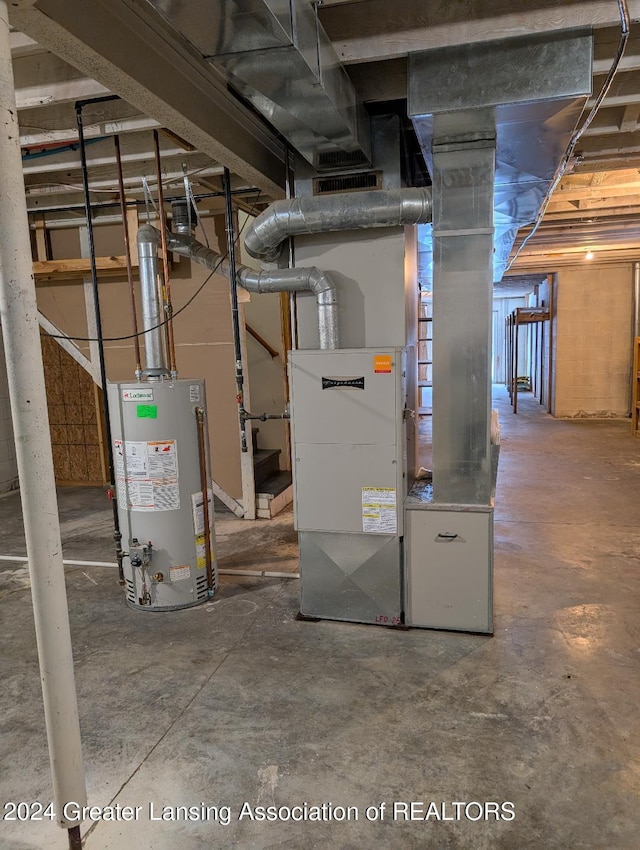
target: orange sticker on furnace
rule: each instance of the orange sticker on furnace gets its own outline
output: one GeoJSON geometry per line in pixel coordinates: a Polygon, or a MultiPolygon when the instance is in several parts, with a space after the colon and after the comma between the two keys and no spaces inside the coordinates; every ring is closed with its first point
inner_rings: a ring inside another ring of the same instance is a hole
{"type": "Polygon", "coordinates": [[[374,355],[374,373],[391,373],[392,369],[392,355],[388,354],[382,355],[374,355]]]}

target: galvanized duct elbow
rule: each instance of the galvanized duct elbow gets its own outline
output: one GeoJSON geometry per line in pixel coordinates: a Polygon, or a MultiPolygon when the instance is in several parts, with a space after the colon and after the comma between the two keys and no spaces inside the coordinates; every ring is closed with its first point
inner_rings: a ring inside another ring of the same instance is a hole
{"type": "Polygon", "coordinates": [[[157,252],[161,234],[152,225],[144,224],[138,228],[137,239],[142,315],[142,322],[144,334],[145,362],[144,377],[157,378],[170,374],[167,366],[161,327],[163,319],[157,288],[158,264],[157,252]]]}
{"type": "Polygon", "coordinates": [[[419,224],[431,221],[431,189],[423,187],[348,193],[300,198],[275,202],[255,219],[245,236],[245,248],[252,257],[268,261],[275,260],[280,252],[281,243],[290,236],[323,232],[419,224]]]}
{"type": "MultiPolygon", "coordinates": [[[[314,294],[317,300],[319,340],[321,349],[336,349],[339,345],[336,286],[328,273],[313,267],[263,271],[258,271],[240,265],[236,270],[236,278],[238,283],[249,292],[261,293],[272,292],[295,292],[308,291],[314,294]]],[[[167,246],[168,250],[188,257],[222,275],[229,276],[230,269],[227,261],[218,254],[200,243],[193,237],[185,234],[167,233],[167,246]]]]}
{"type": "Polygon", "coordinates": [[[309,291],[315,294],[318,308],[319,349],[337,349],[339,345],[336,287],[329,274],[315,267],[264,271],[256,271],[243,266],[237,270],[237,279],[241,286],[251,292],[290,292],[309,291]]]}
{"type": "Polygon", "coordinates": [[[224,276],[229,276],[229,266],[226,260],[220,255],[204,245],[186,232],[176,233],[166,232],[167,250],[192,259],[204,266],[224,276]]]}

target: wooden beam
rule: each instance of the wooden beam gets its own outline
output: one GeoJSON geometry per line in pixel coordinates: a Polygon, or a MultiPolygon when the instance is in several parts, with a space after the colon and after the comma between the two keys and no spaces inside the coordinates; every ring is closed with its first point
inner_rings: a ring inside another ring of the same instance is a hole
{"type": "Polygon", "coordinates": [[[610,249],[597,251],[593,261],[586,261],[577,254],[571,253],[550,253],[534,257],[524,256],[519,256],[510,269],[519,274],[526,273],[542,273],[569,266],[580,267],[588,264],[592,266],[628,263],[640,260],[640,250],[635,247],[626,247],[619,249],[610,249]]]}
{"type": "Polygon", "coordinates": [[[32,54],[46,52],[46,49],[30,38],[23,33],[18,31],[12,31],[9,35],[12,59],[32,54]]]}
{"type": "Polygon", "coordinates": [[[601,107],[592,123],[584,133],[584,137],[597,136],[603,136],[617,134],[621,131],[624,121],[624,113],[627,108],[633,110],[636,105],[630,105],[626,107],[622,105],[607,108],[606,106],[601,107]]]}
{"type": "Polygon", "coordinates": [[[226,85],[206,62],[172,35],[169,28],[147,3],[130,3],[125,0],[92,0],[89,15],[84,0],[16,0],[11,5],[11,23],[106,88],[187,141],[214,160],[223,162],[232,170],[273,197],[284,196],[283,146],[264,125],[229,92],[226,85]]]}
{"type": "MultiPolygon", "coordinates": [[[[126,212],[127,224],[129,243],[129,254],[132,267],[138,267],[137,238],[139,225],[138,206],[128,206],[126,212]]],[[[126,264],[126,256],[125,261],[126,264]]]]}
{"type": "Polygon", "coordinates": [[[594,188],[564,188],[561,184],[553,193],[550,205],[563,202],[583,200],[599,200],[603,198],[623,198],[629,196],[636,199],[640,191],[640,182],[637,178],[632,182],[630,182],[626,185],[611,185],[601,186],[594,188]]]}
{"type": "Polygon", "coordinates": [[[640,217],[640,200],[635,203],[631,203],[627,206],[619,206],[619,199],[604,199],[597,206],[594,201],[592,205],[585,208],[567,210],[559,206],[556,208],[548,208],[543,221],[557,221],[584,220],[586,211],[589,218],[597,221],[599,216],[613,217],[634,215],[640,217]]]}
{"type": "Polygon", "coordinates": [[[403,57],[382,62],[369,62],[350,66],[348,72],[361,100],[365,102],[377,102],[406,99],[408,88],[407,60],[403,57]]]}
{"type": "MultiPolygon", "coordinates": [[[[151,130],[160,126],[156,120],[142,116],[137,116],[132,118],[116,119],[109,120],[102,124],[86,128],[85,135],[86,140],[99,136],[132,133],[151,130]]],[[[29,147],[44,144],[69,142],[77,143],[77,129],[75,125],[75,119],[70,116],[68,123],[68,127],[60,130],[38,129],[34,126],[21,128],[20,143],[22,147],[29,147]]],[[[47,115],[47,109],[44,105],[42,108],[28,110],[28,114],[21,114],[20,120],[29,124],[33,117],[39,116],[40,126],[47,126],[50,122],[47,115]]],[[[60,110],[59,104],[55,109],[60,110]]]]}
{"type": "Polygon", "coordinates": [[[16,93],[16,104],[19,111],[40,106],[51,106],[109,94],[109,90],[105,86],[82,74],[66,62],[49,52],[42,52],[35,55],[24,55],[14,60],[13,65],[16,93]]]}
{"type": "Polygon", "coordinates": [[[638,120],[640,116],[640,103],[630,104],[625,107],[619,127],[619,130],[624,133],[634,132],[637,126],[638,120]]]}
{"type": "MultiPolygon", "coordinates": [[[[406,55],[410,52],[461,44],[519,36],[525,33],[541,33],[580,27],[615,27],[620,20],[617,4],[604,0],[589,0],[568,4],[562,0],[537,0],[530,2],[511,0],[470,0],[454,3],[449,0],[407,0],[394,4],[384,0],[368,0],[346,5],[318,6],[319,18],[344,64],[383,60],[406,55]]],[[[629,0],[629,10],[632,19],[640,17],[640,0],[629,0]]]]}
{"type": "Polygon", "coordinates": [[[47,247],[47,237],[44,216],[43,214],[38,214],[35,218],[34,229],[35,227],[36,256],[37,260],[45,262],[49,259],[49,255],[47,247]]]}
{"type": "MultiPolygon", "coordinates": [[[[620,40],[620,27],[595,31],[593,71],[594,75],[607,74],[611,68],[620,40]]],[[[640,39],[636,36],[632,36],[628,40],[624,55],[619,66],[619,71],[640,70],[640,39]]]]}
{"type": "MultiPolygon", "coordinates": [[[[88,258],[71,259],[39,261],[33,263],[34,276],[37,282],[76,279],[81,279],[91,272],[90,262],[88,258]]],[[[106,274],[115,275],[126,275],[126,256],[101,257],[96,258],[96,266],[100,275],[106,274]]],[[[138,266],[137,253],[131,262],[138,266]]]]}
{"type": "MultiPolygon", "coordinates": [[[[609,107],[622,105],[623,106],[640,101],[640,72],[636,71],[630,71],[626,72],[618,72],[615,77],[612,85],[604,101],[605,106],[609,107]]],[[[593,95],[587,102],[586,109],[590,109],[594,105],[596,97],[599,91],[599,84],[596,82],[593,95]]]]}

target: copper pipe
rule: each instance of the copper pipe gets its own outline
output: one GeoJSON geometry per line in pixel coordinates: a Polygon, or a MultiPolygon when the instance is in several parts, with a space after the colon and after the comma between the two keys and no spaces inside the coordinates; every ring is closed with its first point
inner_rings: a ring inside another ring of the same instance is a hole
{"type": "Polygon", "coordinates": [[[206,448],[204,426],[204,420],[205,412],[203,408],[197,407],[195,411],[197,423],[199,456],[201,487],[203,498],[203,512],[205,557],[207,580],[209,595],[213,595],[214,587],[213,567],[211,555],[211,542],[208,497],[208,488],[206,462],[206,448]]]}
{"type": "Polygon", "coordinates": [[[130,242],[122,167],[119,136],[115,135],[114,140],[116,155],[118,178],[120,203],[123,226],[124,241],[127,269],[127,274],[130,294],[132,325],[134,335],[134,345],[136,361],[136,377],[140,379],[142,372],[140,346],[134,288],[133,273],[130,254],[130,242]]]}
{"type": "Polygon", "coordinates": [[[155,154],[155,158],[157,177],[159,214],[161,219],[159,227],[161,235],[161,247],[163,266],[163,274],[164,282],[162,295],[166,310],[166,320],[165,329],[170,372],[172,377],[177,376],[177,371],[175,353],[175,346],[172,316],[172,307],[170,289],[168,256],[166,234],[166,225],[164,217],[164,203],[161,168],[158,130],[153,131],[155,154]]]}

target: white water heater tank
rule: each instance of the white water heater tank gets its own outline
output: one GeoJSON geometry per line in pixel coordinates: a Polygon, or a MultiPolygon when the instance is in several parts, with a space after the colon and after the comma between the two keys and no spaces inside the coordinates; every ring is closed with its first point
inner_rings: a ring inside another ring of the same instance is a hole
{"type": "MultiPolygon", "coordinates": [[[[204,382],[200,380],[166,380],[144,382],[110,383],[107,388],[111,421],[119,521],[126,555],[123,562],[127,603],[136,609],[152,611],[168,611],[193,606],[211,597],[217,586],[213,508],[208,441],[200,438],[197,411],[206,408],[204,382]],[[200,457],[202,442],[204,446],[211,553],[211,583],[207,573],[203,494],[200,457]]],[[[201,430],[206,432],[206,422],[201,430]]]]}

